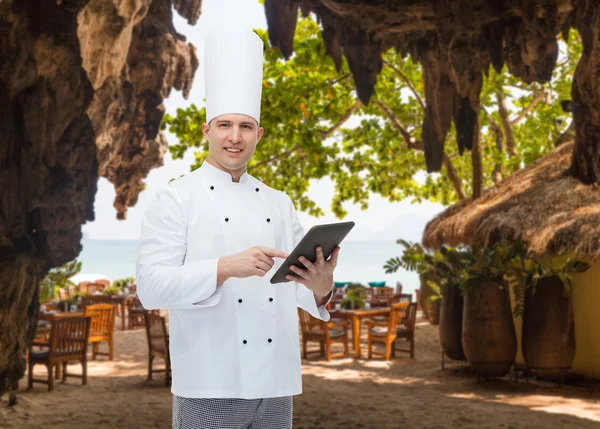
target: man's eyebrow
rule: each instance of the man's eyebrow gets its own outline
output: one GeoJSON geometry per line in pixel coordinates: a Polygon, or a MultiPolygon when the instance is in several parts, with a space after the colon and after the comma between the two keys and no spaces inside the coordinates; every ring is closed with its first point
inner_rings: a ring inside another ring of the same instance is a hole
{"type": "MultiPolygon", "coordinates": [[[[221,124],[225,123],[229,124],[233,121],[227,120],[217,120],[217,124],[221,124]]],[[[245,122],[241,122],[241,125],[249,125],[253,126],[255,125],[251,122],[243,121],[245,122]]]]}

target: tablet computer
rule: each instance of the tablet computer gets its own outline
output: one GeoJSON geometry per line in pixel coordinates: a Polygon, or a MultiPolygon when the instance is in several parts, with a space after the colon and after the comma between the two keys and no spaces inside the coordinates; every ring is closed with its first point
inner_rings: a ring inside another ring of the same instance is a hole
{"type": "Polygon", "coordinates": [[[298,259],[299,256],[303,256],[314,263],[316,260],[316,247],[320,246],[323,251],[324,259],[327,260],[333,251],[343,240],[354,226],[354,221],[329,224],[316,225],[311,228],[304,236],[293,251],[289,255],[277,271],[270,280],[271,284],[290,282],[286,277],[288,275],[297,275],[288,268],[293,265],[303,268],[305,267],[298,259]]]}

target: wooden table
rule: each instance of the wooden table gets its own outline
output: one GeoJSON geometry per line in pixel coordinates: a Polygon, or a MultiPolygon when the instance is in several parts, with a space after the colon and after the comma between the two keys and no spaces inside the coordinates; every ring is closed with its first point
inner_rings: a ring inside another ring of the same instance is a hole
{"type": "Polygon", "coordinates": [[[329,312],[332,318],[343,318],[351,321],[354,347],[354,352],[357,359],[361,357],[360,343],[361,329],[361,323],[362,319],[378,316],[388,315],[390,311],[390,308],[380,308],[376,309],[342,310],[330,310],[329,312]]]}

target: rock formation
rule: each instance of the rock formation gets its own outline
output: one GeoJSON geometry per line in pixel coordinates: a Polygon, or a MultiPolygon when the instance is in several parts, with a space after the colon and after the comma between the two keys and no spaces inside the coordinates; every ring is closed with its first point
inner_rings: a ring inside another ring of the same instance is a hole
{"type": "Polygon", "coordinates": [[[376,78],[382,66],[381,54],[391,48],[421,63],[427,104],[422,129],[422,136],[428,172],[441,170],[446,137],[453,122],[460,153],[465,149],[478,150],[480,95],[483,75],[491,66],[499,72],[506,63],[510,73],[527,83],[550,81],[558,56],[558,36],[568,39],[570,29],[575,28],[581,35],[585,50],[574,80],[573,93],[577,141],[573,170],[580,178],[588,183],[597,181],[600,173],[600,160],[598,151],[600,95],[598,80],[600,2],[592,0],[404,0],[400,1],[374,0],[367,2],[360,0],[265,0],[265,6],[271,44],[279,46],[284,56],[291,56],[293,36],[298,12],[315,13],[320,21],[327,52],[340,67],[342,53],[346,57],[361,100],[366,104],[373,94],[376,78]]]}
{"type": "MultiPolygon", "coordinates": [[[[127,206],[134,206],[149,170],[162,164],[167,142],[159,136],[159,128],[164,112],[163,101],[173,88],[188,94],[198,65],[195,50],[172,26],[172,0],[3,0],[0,4],[0,209],[0,382],[0,395],[24,374],[23,353],[34,332],[38,309],[38,284],[49,269],[74,259],[81,250],[81,224],[94,219],[93,206],[98,176],[105,177],[114,184],[117,192],[115,207],[120,218],[125,218],[127,206]]],[[[175,8],[188,22],[195,23],[200,13],[200,0],[175,0],[175,8]]]]}

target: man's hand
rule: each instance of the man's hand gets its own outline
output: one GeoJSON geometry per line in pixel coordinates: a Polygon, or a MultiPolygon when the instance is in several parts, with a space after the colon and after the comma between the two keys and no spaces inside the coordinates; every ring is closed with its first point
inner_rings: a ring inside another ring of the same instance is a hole
{"type": "Polygon", "coordinates": [[[307,269],[300,268],[293,265],[290,268],[297,276],[287,275],[288,279],[305,285],[308,289],[312,290],[317,298],[326,296],[333,288],[333,272],[337,264],[340,247],[338,246],[333,251],[328,261],[325,261],[321,247],[317,247],[316,252],[316,261],[313,263],[303,256],[298,257],[300,261],[307,269]]]}
{"type": "Polygon", "coordinates": [[[284,259],[288,257],[288,253],[281,251],[261,246],[255,246],[233,255],[220,258],[219,265],[218,284],[222,284],[229,277],[244,278],[256,275],[262,277],[272,268],[275,262],[273,258],[278,257],[284,259]]]}

